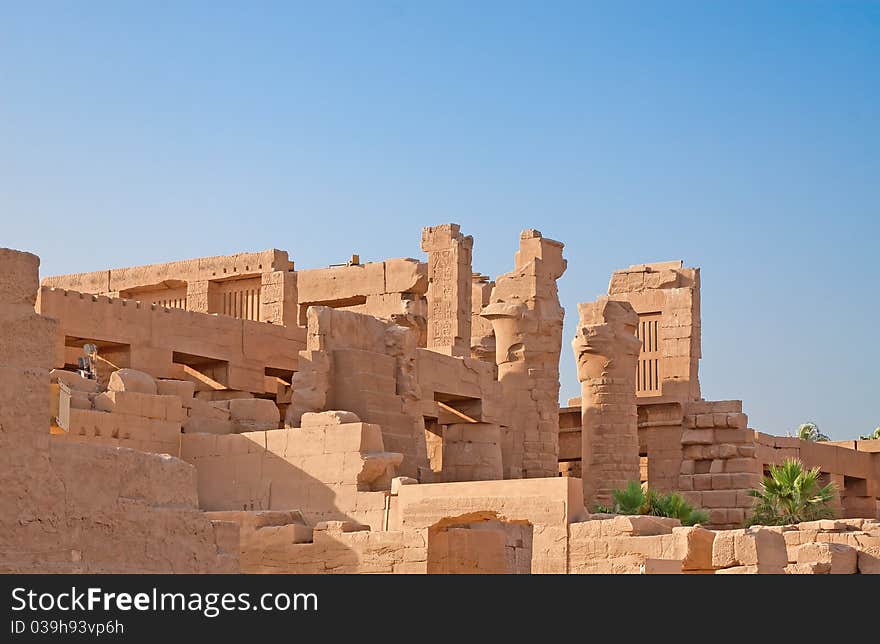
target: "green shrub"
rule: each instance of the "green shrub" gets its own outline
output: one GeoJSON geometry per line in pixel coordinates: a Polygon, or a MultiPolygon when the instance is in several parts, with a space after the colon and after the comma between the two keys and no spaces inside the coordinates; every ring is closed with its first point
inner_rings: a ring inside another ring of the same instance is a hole
{"type": "Polygon", "coordinates": [[[638,481],[629,481],[625,488],[612,490],[612,495],[614,502],[613,507],[601,506],[596,506],[596,512],[629,515],[649,515],[679,519],[684,526],[691,526],[700,523],[708,523],[710,517],[706,511],[693,508],[679,493],[660,494],[652,489],[644,490],[638,481]]]}
{"type": "Polygon", "coordinates": [[[647,514],[647,499],[644,491],[638,481],[629,481],[626,487],[622,489],[616,489],[612,491],[612,496],[614,500],[614,513],[634,515],[639,514],[647,514]]]}
{"type": "Polygon", "coordinates": [[[747,493],[758,500],[746,525],[783,525],[834,517],[834,511],[829,505],[837,490],[832,483],[820,488],[819,479],[819,468],[806,469],[800,461],[795,459],[788,459],[781,465],[770,465],[770,476],[764,477],[759,490],[752,489],[747,493]]]}

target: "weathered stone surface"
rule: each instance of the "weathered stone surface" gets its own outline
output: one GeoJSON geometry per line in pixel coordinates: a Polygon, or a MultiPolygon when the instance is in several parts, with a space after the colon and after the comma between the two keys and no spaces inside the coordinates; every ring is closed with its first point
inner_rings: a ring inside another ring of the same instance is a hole
{"type": "Polygon", "coordinates": [[[110,377],[107,390],[114,391],[129,392],[153,395],[157,395],[157,387],[156,380],[147,373],[140,371],[125,368],[113,372],[110,377]]]}
{"type": "Polygon", "coordinates": [[[360,418],[355,413],[346,411],[326,411],[322,412],[310,412],[302,414],[301,423],[302,428],[315,427],[320,427],[330,425],[338,425],[350,423],[360,422],[360,418]]]}
{"type": "Polygon", "coordinates": [[[858,569],[858,551],[854,548],[845,544],[816,542],[801,545],[796,552],[796,560],[797,564],[821,563],[830,565],[830,574],[855,574],[858,569]]]}

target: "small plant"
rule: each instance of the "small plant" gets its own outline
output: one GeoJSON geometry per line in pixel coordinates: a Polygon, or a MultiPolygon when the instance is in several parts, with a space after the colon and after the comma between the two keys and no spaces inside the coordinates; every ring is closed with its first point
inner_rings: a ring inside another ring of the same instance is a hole
{"type": "Polygon", "coordinates": [[[880,426],[878,426],[873,432],[866,435],[863,435],[858,438],[861,440],[880,440],[880,426]]]}
{"type": "Polygon", "coordinates": [[[709,523],[709,517],[708,512],[693,508],[679,493],[671,493],[663,495],[658,495],[649,490],[649,505],[650,509],[649,514],[659,516],[679,519],[684,526],[691,526],[700,523],[709,523]]]}
{"type": "Polygon", "coordinates": [[[625,488],[613,490],[612,494],[614,502],[615,513],[635,515],[638,514],[646,514],[647,504],[647,497],[639,482],[630,480],[625,488]]]}
{"type": "Polygon", "coordinates": [[[796,437],[802,440],[813,442],[821,442],[830,441],[829,437],[821,432],[820,431],[817,424],[813,422],[807,422],[799,426],[796,437]]]}
{"type": "Polygon", "coordinates": [[[709,522],[709,516],[706,511],[695,509],[678,493],[661,494],[651,489],[644,490],[638,481],[629,481],[625,488],[613,490],[614,507],[610,508],[606,506],[596,506],[597,512],[631,515],[649,515],[679,519],[683,525],[688,526],[709,522]]]}
{"type": "Polygon", "coordinates": [[[752,489],[747,493],[758,500],[746,525],[785,525],[833,517],[834,512],[830,505],[837,489],[832,483],[820,488],[819,475],[819,468],[806,469],[800,461],[795,459],[788,459],[781,465],[770,465],[770,476],[764,477],[759,490],[752,489]]]}

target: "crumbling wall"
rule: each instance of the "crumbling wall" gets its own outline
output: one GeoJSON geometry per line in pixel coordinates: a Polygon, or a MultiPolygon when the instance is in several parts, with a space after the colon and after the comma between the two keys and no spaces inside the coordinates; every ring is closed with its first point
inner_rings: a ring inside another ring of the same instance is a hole
{"type": "Polygon", "coordinates": [[[502,385],[509,423],[503,432],[502,443],[505,478],[557,476],[558,472],[559,394],[559,357],[561,348],[564,311],[559,302],[556,282],[566,270],[566,261],[562,256],[563,243],[543,238],[538,230],[526,230],[520,234],[520,249],[515,256],[515,268],[512,272],[499,276],[492,291],[491,302],[482,312],[482,316],[491,322],[494,330],[498,378],[502,385]]]}
{"type": "Polygon", "coordinates": [[[272,249],[261,252],[199,258],[165,263],[48,277],[41,282],[44,286],[85,293],[139,301],[146,305],[151,304],[197,312],[222,314],[242,319],[294,326],[297,296],[293,265],[285,251],[272,249]]]}
{"type": "Polygon", "coordinates": [[[238,568],[238,529],[234,524],[209,520],[197,510],[194,468],[174,458],[125,449],[59,442],[49,436],[50,396],[49,369],[54,365],[53,340],[58,323],[34,312],[39,260],[35,255],[0,248],[0,572],[236,572],[238,568]]]}
{"type": "Polygon", "coordinates": [[[506,523],[529,524],[533,528],[531,573],[566,573],[568,523],[579,519],[584,512],[581,486],[577,480],[561,477],[546,479],[530,479],[410,485],[400,487],[391,509],[389,529],[402,531],[460,525],[480,520],[497,520],[506,523]]]}
{"type": "Polygon", "coordinates": [[[695,507],[704,508],[710,513],[710,525],[717,528],[739,528],[748,517],[755,500],[746,493],[759,487],[763,470],[756,454],[754,431],[747,429],[748,418],[742,411],[742,401],[699,401],[685,404],[681,440],[683,458],[678,488],[695,507]]]}
{"type": "Polygon", "coordinates": [[[305,411],[344,410],[354,412],[362,421],[380,425],[385,449],[403,454],[400,474],[417,477],[420,466],[427,465],[423,418],[421,408],[421,393],[417,373],[417,335],[415,331],[371,316],[325,307],[311,306],[308,310],[307,352],[302,355],[309,371],[295,379],[293,399],[286,418],[287,425],[294,426],[305,411]],[[300,387],[304,388],[303,394],[297,393],[300,387]]]}
{"type": "Polygon", "coordinates": [[[569,539],[568,572],[572,574],[652,574],[712,571],[711,556],[714,533],[700,528],[682,528],[678,520],[651,516],[625,516],[595,515],[588,520],[574,523],[569,526],[569,539]]]}
{"type": "Polygon", "coordinates": [[[614,272],[609,283],[608,294],[612,299],[628,301],[640,317],[638,335],[642,343],[636,377],[639,397],[646,402],[695,401],[700,399],[700,388],[698,371],[701,352],[700,275],[699,268],[686,268],[681,261],[636,265],[614,272]]]}
{"type": "Polygon", "coordinates": [[[60,321],[52,342],[54,350],[51,366],[75,365],[85,342],[97,343],[100,355],[113,356],[106,374],[119,368],[131,368],[146,372],[157,378],[193,380],[198,390],[230,389],[256,393],[277,393],[277,385],[270,382],[267,371],[291,375],[297,368],[298,353],[305,348],[304,331],[296,327],[287,327],[218,315],[209,315],[134,301],[87,294],[43,286],[40,290],[38,312],[60,321]]]}
{"type": "Polygon", "coordinates": [[[793,574],[880,574],[880,523],[875,519],[846,519],[813,521],[780,528],[786,546],[789,564],[786,571],[793,574]]]}
{"type": "Polygon", "coordinates": [[[425,574],[427,570],[427,530],[395,531],[372,531],[366,526],[350,521],[323,521],[309,529],[295,518],[285,520],[281,518],[265,521],[260,516],[256,527],[247,527],[252,520],[240,517],[246,513],[224,513],[211,513],[225,519],[243,521],[242,571],[249,573],[312,574],[425,574]]]}
{"type": "Polygon", "coordinates": [[[496,282],[490,280],[488,276],[473,272],[471,293],[472,303],[471,328],[471,338],[470,357],[489,363],[494,367],[496,363],[496,352],[494,332],[491,322],[481,315],[482,310],[491,303],[491,294],[496,282]]]}
{"type": "Polygon", "coordinates": [[[398,258],[377,262],[332,266],[328,268],[300,270],[296,272],[298,293],[298,325],[307,326],[307,311],[310,306],[322,306],[370,315],[414,329],[419,340],[419,346],[425,346],[426,341],[427,309],[426,299],[427,283],[427,265],[414,259],[398,258]]]}

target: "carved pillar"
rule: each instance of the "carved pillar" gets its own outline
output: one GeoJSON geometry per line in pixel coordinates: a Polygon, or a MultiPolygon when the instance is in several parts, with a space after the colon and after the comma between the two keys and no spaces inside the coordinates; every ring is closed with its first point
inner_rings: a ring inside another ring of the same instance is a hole
{"type": "Polygon", "coordinates": [[[611,491],[615,488],[623,488],[629,480],[640,481],[636,398],[634,381],[641,343],[636,335],[638,316],[630,304],[603,296],[595,302],[579,304],[580,321],[577,333],[572,343],[582,390],[582,460],[584,501],[588,508],[597,503],[610,504],[612,500],[611,491]]]}
{"type": "Polygon", "coordinates": [[[498,277],[491,296],[491,303],[483,309],[482,316],[491,322],[494,330],[499,381],[502,385],[507,413],[507,424],[502,433],[502,449],[505,478],[558,477],[559,387],[558,364],[562,341],[563,310],[559,303],[556,281],[566,270],[566,262],[562,256],[563,243],[543,238],[538,230],[526,230],[521,233],[514,271],[498,277]]]}
{"type": "Polygon", "coordinates": [[[421,249],[429,254],[428,269],[428,331],[427,348],[447,355],[465,357],[470,357],[472,293],[471,272],[473,237],[461,235],[459,224],[454,224],[423,228],[421,249]]]}

